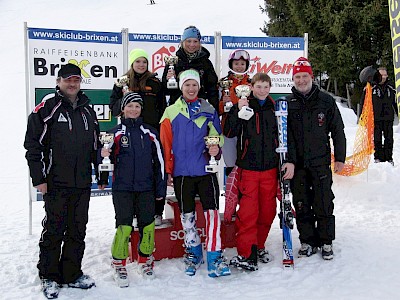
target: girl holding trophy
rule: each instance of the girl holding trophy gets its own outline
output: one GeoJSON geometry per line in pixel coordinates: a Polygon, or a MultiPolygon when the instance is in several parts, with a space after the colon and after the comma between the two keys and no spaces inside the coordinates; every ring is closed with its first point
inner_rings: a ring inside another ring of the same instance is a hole
{"type": "MultiPolygon", "coordinates": [[[[133,49],[129,55],[129,62],[130,68],[127,73],[118,79],[114,85],[110,100],[110,107],[113,116],[119,116],[121,113],[121,102],[123,95],[130,91],[138,93],[143,100],[143,109],[141,115],[144,122],[153,127],[159,131],[159,121],[166,107],[166,102],[165,97],[160,80],[155,76],[157,75],[148,71],[148,54],[142,49],[133,49]]],[[[164,209],[165,200],[160,200],[155,203],[156,207],[155,216],[156,226],[162,225],[162,217],[164,209]]]]}
{"type": "Polygon", "coordinates": [[[211,61],[209,60],[210,55],[209,51],[201,45],[201,35],[199,29],[194,26],[190,26],[185,28],[181,38],[180,48],[176,51],[177,61],[174,66],[174,68],[165,67],[162,79],[163,86],[166,92],[166,94],[170,96],[169,105],[173,104],[182,94],[179,88],[168,88],[168,81],[172,78],[176,78],[179,73],[190,68],[196,69],[200,75],[200,84],[199,97],[206,99],[218,112],[218,90],[217,86],[218,78],[211,61]]]}
{"type": "MultiPolygon", "coordinates": [[[[219,81],[219,85],[221,88],[221,96],[219,104],[219,112],[222,117],[221,122],[222,128],[223,128],[229,111],[234,104],[237,104],[240,98],[235,94],[235,88],[240,85],[250,85],[250,78],[247,72],[250,66],[250,55],[246,50],[236,49],[229,56],[229,62],[228,60],[229,70],[228,75],[219,81]]],[[[236,166],[237,152],[236,147],[237,141],[237,137],[233,137],[229,138],[224,135],[224,144],[222,149],[223,153],[223,158],[226,166],[225,175],[227,176],[225,194],[225,203],[224,220],[230,222],[236,213],[236,208],[238,201],[238,191],[237,187],[238,177],[238,171],[236,166]]]]}
{"type": "Polygon", "coordinates": [[[129,91],[135,92],[139,94],[143,100],[143,108],[142,115],[144,122],[159,130],[159,121],[165,109],[166,105],[165,97],[163,91],[160,80],[157,78],[155,73],[151,73],[148,69],[148,53],[141,49],[133,49],[129,54],[129,62],[130,68],[127,73],[118,79],[114,85],[112,93],[110,97],[110,107],[113,116],[119,116],[121,113],[121,101],[124,94],[129,91]]]}
{"type": "Polygon", "coordinates": [[[190,276],[194,276],[203,261],[203,248],[199,234],[196,228],[195,197],[198,193],[203,208],[206,221],[206,243],[208,273],[209,277],[216,277],[230,275],[230,270],[222,255],[220,231],[219,206],[219,196],[220,192],[217,178],[211,157],[220,156],[220,147],[223,143],[222,132],[217,112],[206,100],[198,97],[200,86],[200,76],[198,70],[190,69],[179,73],[179,84],[182,94],[173,105],[168,106],[161,120],[161,139],[165,152],[166,172],[168,176],[168,184],[173,186],[180,210],[182,226],[185,233],[184,243],[186,248],[185,265],[185,273],[190,276]]]}
{"type": "Polygon", "coordinates": [[[144,104],[139,94],[132,92],[127,92],[122,99],[120,109],[122,113],[121,123],[107,133],[114,136],[111,149],[105,148],[101,149],[101,157],[110,156],[111,161],[114,165],[112,192],[116,223],[116,232],[112,246],[114,277],[119,287],[129,287],[128,275],[125,267],[128,254],[128,243],[132,228],[133,216],[137,215],[140,238],[138,248],[138,272],[147,278],[154,278],[153,263],[153,258],[155,226],[154,216],[155,200],[165,199],[166,193],[166,177],[162,150],[158,132],[152,127],[146,124],[140,116],[144,104]]]}

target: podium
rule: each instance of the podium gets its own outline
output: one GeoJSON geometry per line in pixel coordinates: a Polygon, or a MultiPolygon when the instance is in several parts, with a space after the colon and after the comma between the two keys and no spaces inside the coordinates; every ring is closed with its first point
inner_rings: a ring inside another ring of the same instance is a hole
{"type": "MultiPolygon", "coordinates": [[[[167,196],[167,204],[172,208],[173,214],[173,218],[167,219],[165,224],[155,228],[155,249],[153,253],[155,260],[160,260],[166,258],[176,258],[183,257],[185,252],[184,239],[184,231],[181,224],[179,207],[176,198],[173,196],[167,196]]],[[[236,247],[236,242],[234,222],[228,223],[223,221],[223,213],[220,214],[221,224],[221,237],[222,249],[236,247]]],[[[196,199],[195,204],[196,218],[196,225],[202,242],[204,245],[206,234],[206,224],[202,207],[200,200],[196,199]]],[[[139,239],[139,233],[137,227],[131,234],[130,247],[130,260],[133,261],[137,260],[138,254],[137,250],[139,239]]]]}

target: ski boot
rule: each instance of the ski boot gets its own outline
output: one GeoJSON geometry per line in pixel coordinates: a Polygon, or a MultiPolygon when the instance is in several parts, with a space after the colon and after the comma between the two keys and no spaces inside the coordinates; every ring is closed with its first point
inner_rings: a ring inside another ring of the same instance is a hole
{"type": "Polygon", "coordinates": [[[41,281],[42,289],[43,293],[47,299],[54,299],[58,298],[59,290],[60,289],[58,283],[52,280],[48,279],[41,279],[41,281]]]}
{"type": "Polygon", "coordinates": [[[262,249],[258,249],[257,254],[259,263],[260,262],[265,263],[269,263],[273,258],[271,254],[269,254],[268,250],[262,249]]]}
{"type": "Polygon", "coordinates": [[[330,244],[324,244],[322,248],[322,258],[325,260],[332,260],[334,255],[333,256],[333,252],[332,245],[330,244]]]}
{"type": "Polygon", "coordinates": [[[68,283],[68,287],[83,289],[90,289],[90,288],[95,286],[95,281],[88,275],[83,274],[82,276],[81,276],[73,282],[72,283],[68,283]]]}
{"type": "Polygon", "coordinates": [[[318,248],[310,245],[306,243],[301,243],[301,247],[298,252],[298,256],[301,257],[308,257],[316,253],[318,248]]]}
{"type": "Polygon", "coordinates": [[[138,271],[143,277],[144,278],[153,279],[155,278],[155,274],[153,269],[154,265],[154,258],[151,254],[149,257],[140,256],[139,254],[138,261],[138,271]]]}
{"type": "Polygon", "coordinates": [[[254,271],[258,270],[257,259],[257,247],[256,245],[252,245],[251,249],[251,253],[249,257],[247,258],[241,255],[234,256],[231,260],[229,264],[239,269],[242,269],[250,271],[254,271]]]}
{"type": "Polygon", "coordinates": [[[227,263],[225,259],[222,255],[222,251],[220,250],[218,251],[207,251],[207,256],[208,276],[211,277],[215,277],[226,276],[231,275],[231,272],[227,263]]]}
{"type": "Polygon", "coordinates": [[[126,259],[121,260],[119,259],[113,259],[112,264],[111,264],[114,271],[113,277],[117,284],[120,288],[124,288],[129,286],[129,282],[128,275],[126,268],[126,259]]]}
{"type": "Polygon", "coordinates": [[[196,271],[200,266],[203,262],[202,244],[198,244],[200,245],[186,249],[186,254],[184,258],[185,268],[185,273],[190,276],[196,275],[196,271]]]}

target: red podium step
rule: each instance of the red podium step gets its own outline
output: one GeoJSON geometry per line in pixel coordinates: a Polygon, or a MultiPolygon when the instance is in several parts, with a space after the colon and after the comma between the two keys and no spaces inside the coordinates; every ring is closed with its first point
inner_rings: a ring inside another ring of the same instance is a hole
{"type": "MultiPolygon", "coordinates": [[[[184,232],[181,225],[179,208],[175,196],[167,196],[167,205],[171,206],[173,211],[173,218],[167,220],[169,224],[164,224],[160,227],[156,227],[155,234],[155,250],[153,253],[155,260],[160,260],[164,258],[176,258],[184,256],[184,232]]],[[[235,230],[234,223],[228,223],[223,221],[223,214],[220,214],[221,222],[221,238],[222,248],[231,248],[236,246],[235,230]]],[[[197,199],[195,203],[196,215],[197,218],[196,223],[203,245],[205,240],[205,220],[201,202],[197,199]]],[[[137,247],[139,239],[139,234],[137,229],[131,233],[130,257],[131,261],[136,260],[138,255],[137,251],[137,247]]]]}

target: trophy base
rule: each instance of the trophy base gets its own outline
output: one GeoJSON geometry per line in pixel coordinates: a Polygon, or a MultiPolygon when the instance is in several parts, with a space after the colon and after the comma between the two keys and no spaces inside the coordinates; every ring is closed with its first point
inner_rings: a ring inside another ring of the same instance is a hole
{"type": "Polygon", "coordinates": [[[168,81],[167,84],[167,88],[170,89],[178,89],[178,83],[175,81],[168,81]]]}
{"type": "Polygon", "coordinates": [[[209,173],[217,173],[218,171],[218,165],[206,165],[205,167],[205,171],[209,173]]]}
{"type": "Polygon", "coordinates": [[[99,164],[98,168],[99,172],[106,172],[113,171],[114,169],[114,165],[112,164],[99,164]]]}
{"type": "Polygon", "coordinates": [[[238,117],[245,120],[249,120],[254,114],[254,113],[253,109],[247,106],[243,106],[239,112],[238,115],[238,117]]]}

